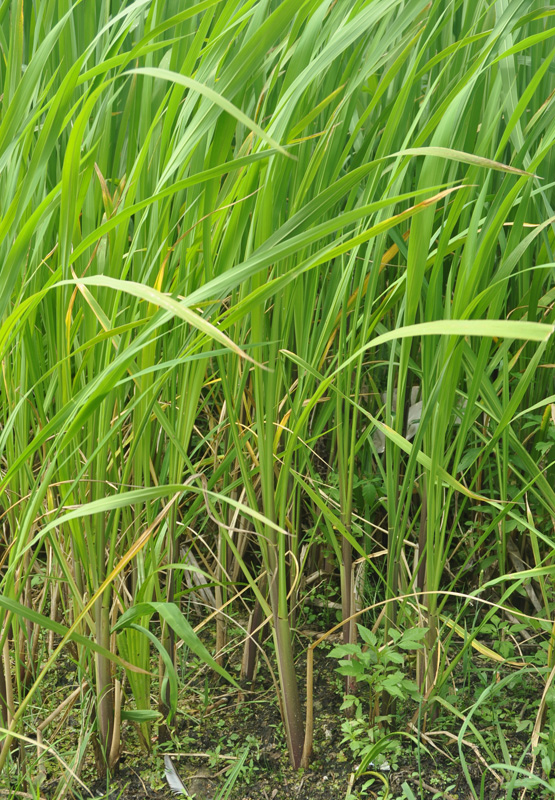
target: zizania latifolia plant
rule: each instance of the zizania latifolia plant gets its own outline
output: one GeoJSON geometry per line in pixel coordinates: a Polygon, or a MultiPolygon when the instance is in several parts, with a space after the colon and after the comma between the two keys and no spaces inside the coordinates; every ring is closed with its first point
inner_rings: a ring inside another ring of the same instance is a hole
{"type": "MultiPolygon", "coordinates": [[[[181,643],[232,686],[240,655],[228,655],[227,619],[247,607],[242,677],[250,679],[265,625],[273,637],[280,707],[291,765],[309,764],[312,745],[311,645],[306,731],[298,669],[297,622],[313,575],[340,587],[343,653],[363,657],[356,628],[368,590],[381,615],[365,640],[383,673],[368,676],[374,716],[388,718],[398,693],[383,652],[392,644],[422,643],[401,695],[423,696],[421,713],[434,712],[448,678],[473,647],[490,657],[506,658],[476,641],[481,627],[504,608],[546,642],[541,666],[553,670],[554,450],[555,32],[552,9],[534,0],[210,0],[182,3],[175,0],[6,0],[0,3],[0,256],[0,504],[3,530],[0,546],[0,770],[10,771],[17,742],[22,743],[18,770],[37,791],[57,742],[46,743],[53,721],[80,707],[83,721],[79,742],[61,761],[58,797],[74,786],[87,753],[93,750],[99,775],[112,772],[120,757],[127,720],[136,726],[143,749],[170,737],[179,709],[183,664],[176,659],[181,643]],[[72,661],[77,683],[56,714],[43,704],[61,657],[72,661]],[[215,629],[215,644],[194,629],[186,611],[189,596],[215,629]],[[36,759],[23,760],[29,739],[38,746],[36,759]],[[455,635],[464,641],[448,659],[448,648],[455,635]]],[[[531,738],[548,773],[553,757],[541,733],[542,707],[531,738]]]]}

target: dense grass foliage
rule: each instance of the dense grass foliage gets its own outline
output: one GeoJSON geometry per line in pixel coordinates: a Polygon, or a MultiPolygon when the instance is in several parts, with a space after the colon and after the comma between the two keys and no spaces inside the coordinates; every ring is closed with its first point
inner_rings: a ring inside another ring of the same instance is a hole
{"type": "MultiPolygon", "coordinates": [[[[150,747],[153,722],[168,736],[179,704],[175,646],[180,641],[227,680],[241,654],[225,659],[227,619],[245,607],[252,615],[243,660],[243,675],[251,675],[260,625],[271,622],[287,745],[294,766],[311,757],[311,698],[306,732],[295,660],[295,623],[314,574],[340,586],[344,642],[355,642],[357,616],[366,602],[384,611],[374,629],[385,645],[396,631],[418,626],[426,630],[415,676],[431,710],[462,654],[479,644],[480,629],[500,605],[544,639],[547,674],[555,665],[551,639],[555,501],[554,276],[555,75],[553,10],[537,0],[204,0],[195,4],[168,0],[4,0],[0,5],[1,84],[0,147],[0,339],[1,357],[0,502],[2,515],[0,716],[4,735],[0,767],[7,768],[17,737],[48,735],[37,708],[45,680],[61,653],[71,652],[83,688],[71,700],[83,709],[83,732],[58,791],[63,795],[93,736],[99,770],[113,768],[120,755],[122,718],[139,724],[144,748],[150,747]],[[216,625],[216,649],[208,652],[183,610],[194,587],[216,625]],[[458,657],[445,658],[453,636],[464,637],[458,657]],[[460,624],[472,597],[474,627],[460,624]]],[[[31,760],[29,778],[40,782],[40,761],[31,760]]]]}

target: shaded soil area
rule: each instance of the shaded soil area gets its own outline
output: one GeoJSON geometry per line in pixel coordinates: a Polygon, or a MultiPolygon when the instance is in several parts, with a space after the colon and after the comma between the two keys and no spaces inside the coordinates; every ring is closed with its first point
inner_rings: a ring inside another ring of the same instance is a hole
{"type": "MultiPolygon", "coordinates": [[[[473,724],[458,743],[457,739],[462,721],[451,711],[440,712],[434,719],[419,719],[416,703],[399,704],[393,711],[395,735],[378,734],[388,743],[381,754],[378,747],[365,773],[355,778],[354,772],[363,754],[363,735],[358,737],[358,752],[346,737],[342,679],[334,672],[335,661],[327,657],[325,648],[316,651],[314,678],[314,702],[315,714],[313,759],[307,770],[294,771],[289,765],[275,689],[266,666],[262,666],[254,684],[236,692],[201,668],[180,695],[180,712],[165,743],[155,737],[151,754],[141,753],[137,730],[130,721],[123,724],[124,749],[116,771],[109,781],[97,779],[91,746],[80,776],[87,789],[73,785],[70,797],[102,797],[111,800],[166,800],[174,795],[168,785],[165,770],[167,756],[189,794],[199,800],[333,800],[341,798],[375,798],[434,800],[465,800],[472,797],[470,781],[478,797],[489,800],[520,796],[521,788],[508,793],[507,774],[494,767],[495,762],[507,763],[507,754],[512,764],[529,771],[532,761],[529,751],[530,733],[543,687],[540,678],[531,671],[515,681],[513,686],[473,712],[473,724]]],[[[476,655],[475,661],[454,679],[451,699],[464,714],[499,673],[485,660],[476,655]]],[[[52,689],[62,695],[75,687],[75,668],[70,659],[61,659],[52,689]]],[[[53,798],[59,783],[59,770],[51,759],[51,769],[41,787],[40,797],[53,798]]],[[[1,785],[0,797],[31,797],[31,787],[11,782],[1,785]]],[[[536,787],[529,788],[526,797],[538,800],[553,796],[553,791],[536,787]]],[[[78,725],[79,712],[76,708],[64,723],[69,737],[78,725]]],[[[298,661],[300,687],[304,686],[304,655],[298,661]]],[[[367,711],[368,697],[361,693],[361,706],[367,711]]]]}

